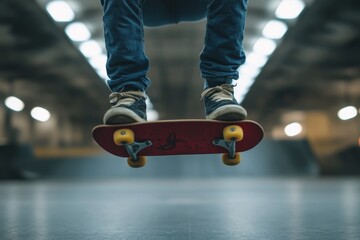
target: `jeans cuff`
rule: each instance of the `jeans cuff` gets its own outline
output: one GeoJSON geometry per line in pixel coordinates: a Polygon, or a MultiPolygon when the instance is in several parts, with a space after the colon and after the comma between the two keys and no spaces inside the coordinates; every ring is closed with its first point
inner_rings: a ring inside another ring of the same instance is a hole
{"type": "Polygon", "coordinates": [[[233,80],[232,78],[228,77],[222,77],[218,78],[206,78],[204,82],[204,89],[211,87],[214,87],[219,86],[225,84],[232,84],[233,80]]]}

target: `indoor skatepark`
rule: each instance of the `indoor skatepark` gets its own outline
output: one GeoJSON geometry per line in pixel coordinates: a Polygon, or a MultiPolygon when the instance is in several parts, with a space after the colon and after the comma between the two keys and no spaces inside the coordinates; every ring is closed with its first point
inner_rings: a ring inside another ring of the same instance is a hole
{"type": "MultiPolygon", "coordinates": [[[[104,112],[108,109],[108,89],[105,83],[104,66],[105,52],[100,1],[70,0],[64,2],[68,8],[58,4],[53,13],[50,3],[56,1],[32,0],[25,3],[19,0],[2,0],[0,4],[0,188],[0,239],[287,239],[359,239],[360,235],[360,133],[359,117],[360,100],[359,43],[360,4],[354,0],[339,1],[324,0],[289,1],[293,10],[299,5],[297,14],[292,13],[281,0],[249,0],[244,43],[248,64],[239,69],[240,75],[236,95],[249,114],[248,118],[258,122],[264,127],[265,137],[259,145],[241,155],[242,159],[238,166],[224,166],[219,155],[190,155],[149,157],[145,167],[137,169],[129,168],[125,159],[114,156],[99,148],[91,138],[91,129],[101,123],[104,112]],[[89,33],[87,37],[71,35],[66,27],[79,22],[84,23],[89,33]],[[266,28],[271,20],[273,24],[270,33],[266,28]],[[73,14],[65,15],[69,8],[73,14]]],[[[203,103],[199,100],[203,85],[198,67],[199,55],[203,46],[206,20],[194,23],[182,23],[161,28],[145,28],[145,48],[151,63],[149,76],[153,83],[149,89],[148,116],[152,119],[184,119],[203,118],[203,103]]]]}

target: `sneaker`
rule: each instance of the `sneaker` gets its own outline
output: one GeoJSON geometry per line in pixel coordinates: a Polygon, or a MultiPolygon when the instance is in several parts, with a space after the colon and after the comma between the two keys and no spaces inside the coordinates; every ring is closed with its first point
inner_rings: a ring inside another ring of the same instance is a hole
{"type": "Polygon", "coordinates": [[[238,121],[246,119],[247,113],[245,109],[241,106],[239,104],[234,97],[234,93],[233,86],[229,84],[223,84],[223,85],[205,89],[201,95],[201,99],[204,98],[206,114],[206,119],[228,121],[238,121]]]}
{"type": "Polygon", "coordinates": [[[109,97],[111,108],[105,113],[103,121],[104,121],[104,124],[124,124],[138,122],[144,122],[147,120],[146,111],[146,96],[144,92],[138,91],[127,91],[125,92],[115,92],[111,93],[109,97]]]}

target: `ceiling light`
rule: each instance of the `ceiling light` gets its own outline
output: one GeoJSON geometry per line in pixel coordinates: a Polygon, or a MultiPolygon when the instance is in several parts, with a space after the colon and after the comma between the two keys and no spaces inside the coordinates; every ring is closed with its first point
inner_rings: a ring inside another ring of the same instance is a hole
{"type": "Polygon", "coordinates": [[[260,73],[260,69],[254,66],[247,64],[243,65],[239,68],[239,74],[241,79],[249,79],[254,78],[260,73]]]}
{"type": "Polygon", "coordinates": [[[102,53],[102,49],[97,41],[93,40],[89,40],[89,41],[84,42],[80,44],[79,48],[81,52],[82,52],[84,56],[89,58],[94,56],[99,55],[102,53]]]}
{"type": "Polygon", "coordinates": [[[150,99],[150,97],[147,97],[146,100],[146,105],[147,109],[153,109],[153,105],[150,99]]]}
{"type": "Polygon", "coordinates": [[[50,15],[55,21],[62,22],[69,22],[73,20],[75,15],[74,14],[74,13],[70,6],[64,1],[54,1],[47,4],[46,9],[50,15]]]}
{"type": "Polygon", "coordinates": [[[354,118],[357,114],[357,109],[353,106],[348,106],[343,108],[338,111],[338,117],[342,120],[348,120],[354,118]]]}
{"type": "Polygon", "coordinates": [[[304,8],[305,6],[304,2],[300,0],[283,0],[278,6],[275,12],[276,17],[280,18],[281,19],[292,19],[297,18],[304,8]]]}
{"type": "Polygon", "coordinates": [[[236,81],[234,81],[234,85],[236,85],[234,89],[234,95],[236,100],[240,103],[242,102],[249,90],[255,81],[255,77],[260,73],[260,69],[246,64],[242,65],[239,69],[239,79],[236,81]]]}
{"type": "Polygon", "coordinates": [[[149,121],[155,121],[159,119],[159,114],[154,108],[152,103],[149,96],[148,98],[147,96],[146,103],[146,109],[147,117],[149,121]]]}
{"type": "Polygon", "coordinates": [[[107,72],[105,68],[105,67],[101,69],[97,69],[96,71],[97,73],[102,79],[107,80],[108,78],[107,72]]]}
{"type": "Polygon", "coordinates": [[[254,52],[256,52],[263,55],[269,55],[275,50],[276,46],[276,45],[275,41],[270,39],[264,38],[259,38],[255,43],[253,47],[254,52]]]}
{"type": "Polygon", "coordinates": [[[148,109],[146,112],[147,116],[147,120],[150,121],[155,121],[159,119],[159,115],[157,111],[153,109],[148,109]]]}
{"type": "Polygon", "coordinates": [[[97,55],[90,58],[89,61],[90,63],[93,67],[94,68],[98,70],[102,70],[102,72],[105,68],[107,60],[107,56],[104,54],[99,54],[101,55],[97,55]]]}
{"type": "Polygon", "coordinates": [[[256,52],[252,52],[246,56],[246,64],[249,65],[253,66],[257,68],[259,68],[263,67],[266,63],[268,59],[265,55],[260,54],[256,52]]]}
{"type": "Polygon", "coordinates": [[[268,38],[275,39],[281,39],[287,30],[287,25],[282,22],[275,20],[270,20],[265,26],[262,32],[263,35],[268,38]]]}
{"type": "Polygon", "coordinates": [[[233,91],[237,91],[240,96],[243,93],[247,93],[247,92],[251,86],[252,86],[255,81],[255,79],[253,78],[240,78],[240,79],[236,81],[236,85],[234,89],[236,89],[233,91]]]}
{"type": "Polygon", "coordinates": [[[244,98],[255,81],[255,79],[253,78],[248,78],[240,77],[235,83],[234,81],[234,85],[236,85],[234,88],[234,96],[236,100],[240,103],[241,103],[244,98]]]}
{"type": "Polygon", "coordinates": [[[290,137],[293,137],[301,133],[302,131],[302,126],[300,123],[296,122],[293,122],[295,123],[288,124],[284,129],[285,134],[290,137]]]}
{"type": "Polygon", "coordinates": [[[77,23],[73,23],[67,26],[65,30],[66,33],[69,37],[71,39],[74,41],[84,41],[88,40],[91,36],[90,32],[87,27],[83,23],[79,22],[75,22],[77,23]]]}
{"type": "Polygon", "coordinates": [[[22,102],[19,98],[12,96],[11,96],[5,99],[5,105],[10,109],[14,111],[22,111],[24,107],[24,105],[23,100],[22,102]]]}
{"type": "Polygon", "coordinates": [[[49,111],[41,107],[36,107],[31,110],[31,116],[35,119],[39,121],[43,122],[47,121],[50,117],[51,116],[49,111]]]}

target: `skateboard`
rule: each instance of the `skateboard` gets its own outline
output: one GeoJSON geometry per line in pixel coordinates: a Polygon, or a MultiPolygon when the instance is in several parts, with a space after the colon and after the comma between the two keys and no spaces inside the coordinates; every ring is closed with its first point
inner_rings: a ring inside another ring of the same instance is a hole
{"type": "Polygon", "coordinates": [[[225,165],[236,165],[240,163],[240,153],[248,150],[254,147],[262,140],[264,133],[262,127],[254,121],[246,120],[235,122],[228,122],[211,120],[190,119],[186,120],[166,120],[145,122],[120,125],[100,125],[95,127],[92,131],[92,136],[98,145],[108,152],[117,156],[128,158],[128,166],[136,168],[146,165],[146,156],[182,155],[195,154],[215,154],[222,153],[222,160],[225,165]]]}

